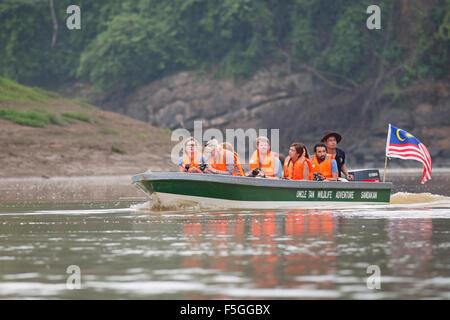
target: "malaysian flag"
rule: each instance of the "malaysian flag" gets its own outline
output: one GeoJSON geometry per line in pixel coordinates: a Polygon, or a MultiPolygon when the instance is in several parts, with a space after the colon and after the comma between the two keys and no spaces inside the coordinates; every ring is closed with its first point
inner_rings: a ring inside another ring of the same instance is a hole
{"type": "Polygon", "coordinates": [[[386,156],[390,158],[394,158],[407,159],[419,161],[423,164],[424,169],[422,178],[420,182],[422,184],[431,179],[432,163],[430,154],[427,148],[415,137],[406,131],[398,128],[389,124],[389,128],[387,137],[386,152],[386,156]]]}

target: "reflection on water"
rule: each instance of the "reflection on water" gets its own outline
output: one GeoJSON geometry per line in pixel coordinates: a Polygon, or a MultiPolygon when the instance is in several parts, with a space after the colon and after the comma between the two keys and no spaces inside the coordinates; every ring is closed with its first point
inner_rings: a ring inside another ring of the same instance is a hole
{"type": "Polygon", "coordinates": [[[75,299],[133,298],[154,299],[249,299],[253,298],[286,299],[383,299],[450,298],[450,202],[435,207],[426,205],[420,207],[360,208],[341,210],[235,211],[148,211],[148,204],[118,208],[67,208],[14,212],[4,209],[0,216],[0,298],[52,298],[75,299]],[[68,290],[66,268],[71,265],[80,266],[82,290],[68,290]],[[381,271],[381,290],[371,290],[366,286],[368,265],[378,265],[381,271]]]}

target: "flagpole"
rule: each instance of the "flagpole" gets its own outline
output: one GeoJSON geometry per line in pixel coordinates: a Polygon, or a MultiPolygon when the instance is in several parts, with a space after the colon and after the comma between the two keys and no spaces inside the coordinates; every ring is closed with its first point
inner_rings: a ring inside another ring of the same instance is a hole
{"type": "Polygon", "coordinates": [[[391,124],[389,123],[387,138],[386,142],[385,159],[385,165],[384,169],[383,182],[385,182],[386,175],[387,163],[388,158],[387,155],[388,155],[389,143],[391,132],[391,124]]]}

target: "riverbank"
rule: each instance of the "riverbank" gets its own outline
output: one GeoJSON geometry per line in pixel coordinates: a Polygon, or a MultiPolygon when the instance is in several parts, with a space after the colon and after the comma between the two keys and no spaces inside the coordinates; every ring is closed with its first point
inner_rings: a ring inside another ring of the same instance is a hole
{"type": "Polygon", "coordinates": [[[64,176],[121,175],[132,174],[150,169],[158,171],[175,170],[175,165],[169,160],[172,147],[170,130],[153,127],[147,123],[112,112],[105,111],[78,100],[69,100],[54,93],[20,85],[0,77],[0,179],[11,177],[49,177],[64,176]]]}

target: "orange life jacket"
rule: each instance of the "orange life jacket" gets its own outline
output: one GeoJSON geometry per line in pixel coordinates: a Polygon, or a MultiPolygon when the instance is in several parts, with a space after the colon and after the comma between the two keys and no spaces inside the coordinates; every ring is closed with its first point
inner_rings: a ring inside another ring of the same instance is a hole
{"type": "MultiPolygon", "coordinates": [[[[219,160],[218,162],[213,158],[208,161],[213,169],[224,171],[227,171],[226,165],[226,155],[231,152],[225,149],[221,148],[218,149],[219,155],[219,160]]],[[[238,175],[234,173],[236,170],[237,163],[236,160],[237,159],[236,155],[233,155],[234,159],[235,159],[234,164],[235,167],[234,170],[233,175],[238,175]]],[[[239,164],[240,166],[240,161],[239,164]]],[[[241,168],[242,170],[242,165],[241,168]]]]}
{"type": "Polygon", "coordinates": [[[309,159],[305,157],[305,160],[308,166],[309,170],[309,180],[313,181],[311,180],[313,180],[313,176],[312,165],[310,159],[309,159]]]}
{"type": "Polygon", "coordinates": [[[288,178],[289,173],[288,172],[288,167],[290,162],[290,158],[288,155],[285,159],[283,166],[284,177],[287,178],[288,178]]]}
{"type": "MultiPolygon", "coordinates": [[[[306,162],[309,169],[310,165],[309,161],[306,157],[302,156],[302,157],[298,159],[294,163],[288,156],[288,163],[285,162],[285,167],[284,165],[285,173],[285,177],[289,179],[296,180],[302,180],[303,178],[304,164],[306,162]]],[[[310,175],[305,179],[310,180],[311,173],[310,175]]]]}
{"type": "Polygon", "coordinates": [[[183,168],[187,165],[191,166],[189,167],[194,167],[198,168],[198,167],[202,162],[202,158],[203,154],[201,153],[197,153],[197,154],[192,160],[194,161],[191,161],[191,159],[185,152],[184,155],[182,162],[182,166],[183,168]]]}
{"type": "Polygon", "coordinates": [[[315,154],[313,157],[313,159],[311,162],[312,169],[312,173],[321,173],[322,176],[326,178],[331,178],[332,176],[332,168],[331,161],[335,158],[330,154],[326,154],[325,160],[320,163],[320,165],[315,154]]]}
{"type": "Polygon", "coordinates": [[[270,151],[269,152],[263,161],[261,167],[260,164],[259,152],[257,149],[253,154],[250,160],[250,166],[251,170],[258,168],[261,168],[264,172],[266,176],[271,177],[275,177],[275,158],[278,158],[278,154],[274,152],[270,151]]]}

